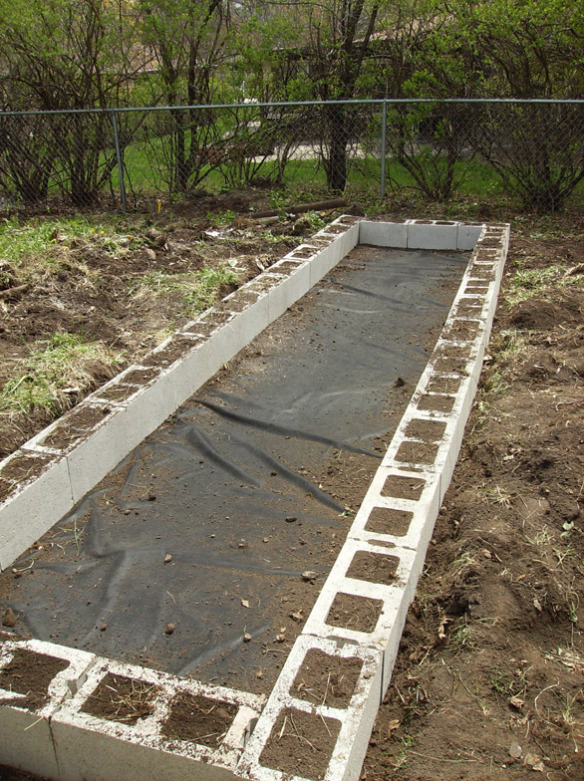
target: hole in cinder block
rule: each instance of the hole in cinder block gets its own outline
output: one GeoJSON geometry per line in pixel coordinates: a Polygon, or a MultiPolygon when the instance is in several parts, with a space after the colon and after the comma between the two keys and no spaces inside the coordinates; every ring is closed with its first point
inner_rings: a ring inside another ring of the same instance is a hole
{"type": "Polygon", "coordinates": [[[360,632],[369,633],[374,631],[382,611],[383,604],[381,600],[340,592],[335,597],[326,619],[327,625],[342,627],[360,632]]]}
{"type": "Polygon", "coordinates": [[[427,390],[436,393],[451,394],[455,394],[460,387],[462,379],[455,377],[447,377],[434,376],[430,380],[427,386],[427,390]]]}
{"type": "Polygon", "coordinates": [[[105,407],[94,407],[82,406],[69,414],[64,416],[52,432],[38,443],[44,446],[59,449],[64,449],[76,442],[88,436],[99,423],[111,412],[111,408],[105,407]]]}
{"type": "Polygon", "coordinates": [[[474,339],[478,331],[479,325],[479,321],[462,320],[458,320],[453,322],[447,332],[447,338],[463,341],[466,341],[474,339]]]}
{"type": "MultiPolygon", "coordinates": [[[[51,682],[58,673],[68,668],[70,663],[66,660],[17,647],[10,662],[0,670],[0,688],[9,691],[24,695],[20,698],[10,698],[10,704],[31,710],[36,710],[45,705],[49,698],[48,689],[51,682]]],[[[4,699],[0,691],[0,703],[4,699]]]]}
{"type": "Polygon", "coordinates": [[[44,471],[45,466],[49,464],[55,457],[48,455],[36,455],[23,453],[13,457],[0,471],[0,503],[20,485],[36,478],[44,471]]]}
{"type": "Polygon", "coordinates": [[[398,536],[406,536],[413,516],[412,512],[389,508],[375,507],[371,512],[364,530],[377,534],[388,534],[398,536]]]}
{"type": "Polygon", "coordinates": [[[120,384],[104,389],[100,389],[98,393],[99,398],[109,401],[114,401],[121,402],[127,399],[138,390],[139,386],[135,385],[124,385],[120,384]]]}
{"type": "Polygon", "coordinates": [[[328,654],[318,649],[310,649],[307,654],[297,674],[290,690],[292,695],[319,705],[344,708],[348,706],[360,674],[364,661],[356,657],[342,657],[328,654]]]}
{"type": "Polygon", "coordinates": [[[346,574],[348,578],[358,579],[380,584],[386,584],[395,581],[397,568],[399,564],[399,558],[394,556],[381,554],[368,551],[358,551],[354,556],[346,574]]]}
{"type": "Polygon", "coordinates": [[[382,490],[382,495],[411,500],[418,500],[425,485],[425,481],[421,479],[412,477],[396,475],[389,475],[386,480],[382,490]]]}
{"type": "Polygon", "coordinates": [[[419,410],[426,411],[434,411],[447,413],[452,411],[455,399],[451,396],[439,394],[425,394],[419,398],[417,406],[419,410]]]}
{"type": "Polygon", "coordinates": [[[128,384],[141,385],[146,383],[155,378],[160,373],[160,369],[157,367],[151,367],[149,368],[132,370],[119,379],[120,383],[128,384]]]}
{"type": "Polygon", "coordinates": [[[483,307],[483,303],[482,299],[474,298],[467,298],[460,301],[457,308],[457,315],[461,316],[468,315],[475,315],[481,312],[483,307]]]}
{"type": "Polygon", "coordinates": [[[81,711],[103,719],[134,725],[141,719],[151,715],[154,709],[154,700],[159,690],[157,686],[141,680],[111,673],[107,673],[84,703],[81,711]]]}
{"type": "Polygon", "coordinates": [[[436,458],[438,451],[438,445],[421,442],[408,442],[404,441],[400,446],[395,457],[397,461],[423,464],[428,465],[433,464],[436,458]]]}
{"type": "Polygon", "coordinates": [[[166,367],[188,354],[202,340],[176,335],[167,346],[161,349],[151,353],[142,361],[143,365],[151,367],[166,367]]]}
{"type": "Polygon", "coordinates": [[[293,708],[285,708],[279,715],[259,759],[261,765],[290,775],[320,781],[324,776],[330,762],[341,725],[339,720],[314,714],[310,714],[293,708]]]}
{"type": "Polygon", "coordinates": [[[215,748],[221,744],[237,713],[238,707],[232,704],[198,695],[182,692],[172,700],[169,717],[162,726],[161,734],[168,739],[187,741],[215,748]]]}
{"type": "Polygon", "coordinates": [[[422,419],[413,419],[408,424],[405,431],[406,436],[414,439],[418,439],[427,442],[439,441],[443,437],[446,427],[446,423],[438,421],[434,421],[422,419]]]}
{"type": "Polygon", "coordinates": [[[475,267],[472,271],[471,276],[471,280],[491,280],[494,276],[494,271],[492,268],[486,267],[479,268],[475,267]]]}

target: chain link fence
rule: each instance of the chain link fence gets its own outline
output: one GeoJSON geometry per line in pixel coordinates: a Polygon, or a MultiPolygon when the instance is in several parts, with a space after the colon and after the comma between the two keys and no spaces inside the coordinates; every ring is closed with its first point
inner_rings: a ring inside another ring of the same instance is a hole
{"type": "Polygon", "coordinates": [[[479,198],[506,197],[517,203],[517,207],[542,213],[557,211],[567,203],[584,201],[584,101],[527,100],[388,100],[278,103],[241,103],[232,105],[136,108],[58,112],[0,112],[0,210],[33,210],[48,203],[83,208],[107,205],[124,210],[134,208],[146,199],[187,197],[202,188],[212,191],[258,186],[277,188],[295,183],[341,192],[351,183],[375,188],[382,197],[414,188],[431,200],[444,201],[462,192],[479,198]]]}

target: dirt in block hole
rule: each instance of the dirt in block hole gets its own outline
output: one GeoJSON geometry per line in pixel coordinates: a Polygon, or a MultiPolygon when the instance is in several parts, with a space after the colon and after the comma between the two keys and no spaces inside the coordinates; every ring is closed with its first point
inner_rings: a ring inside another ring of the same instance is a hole
{"type": "Polygon", "coordinates": [[[289,708],[280,713],[260,758],[260,764],[284,773],[318,781],[324,777],[342,724],[338,720],[289,708]]]}
{"type": "Polygon", "coordinates": [[[33,479],[41,473],[43,469],[51,460],[51,456],[23,455],[17,455],[10,461],[6,465],[0,472],[0,503],[19,485],[33,479]]]}
{"type": "Polygon", "coordinates": [[[395,556],[380,554],[368,551],[358,551],[355,555],[347,571],[347,577],[377,583],[385,584],[396,579],[396,571],[399,564],[399,559],[395,556]]]}
{"type": "Polygon", "coordinates": [[[348,706],[360,674],[363,664],[361,659],[354,657],[347,658],[328,654],[317,649],[312,649],[307,654],[297,674],[290,691],[292,695],[300,699],[309,701],[314,704],[343,708],[348,706]]]}
{"type": "Polygon", "coordinates": [[[155,685],[142,681],[124,676],[108,673],[100,682],[84,704],[82,711],[97,717],[132,725],[136,724],[139,720],[152,714],[154,709],[154,700],[159,689],[155,685]]]}
{"type": "Polygon", "coordinates": [[[446,423],[438,421],[433,421],[421,419],[412,419],[406,428],[405,435],[410,438],[417,439],[427,442],[439,441],[444,434],[446,427],[446,423]]]}
{"type": "Polygon", "coordinates": [[[69,667],[69,661],[60,658],[42,654],[27,649],[17,648],[14,652],[13,658],[5,667],[0,670],[0,688],[11,692],[15,692],[25,696],[7,698],[0,691],[0,701],[9,702],[14,705],[31,710],[36,710],[44,706],[49,699],[48,690],[50,683],[57,674],[69,667]]]}
{"type": "Polygon", "coordinates": [[[401,462],[414,463],[429,465],[433,464],[436,458],[438,450],[438,446],[433,444],[429,444],[421,442],[411,442],[403,441],[396,454],[396,460],[401,462]]]}
{"type": "Polygon", "coordinates": [[[41,443],[43,446],[58,449],[65,449],[77,440],[89,435],[91,431],[111,410],[106,407],[82,407],[63,419],[57,426],[41,443]]]}
{"type": "Polygon", "coordinates": [[[418,409],[424,411],[433,411],[447,413],[451,412],[454,404],[454,397],[440,394],[428,394],[421,396],[418,402],[418,409]]]}
{"type": "Polygon", "coordinates": [[[371,512],[368,520],[365,526],[365,530],[377,534],[385,534],[399,536],[405,536],[408,532],[411,521],[413,517],[413,513],[406,511],[390,508],[374,507],[371,512]]]}
{"type": "Polygon", "coordinates": [[[395,475],[389,475],[385,482],[382,492],[383,496],[399,498],[409,500],[418,500],[425,485],[425,481],[421,479],[411,477],[395,475]]]}
{"type": "Polygon", "coordinates": [[[166,738],[172,740],[178,740],[201,744],[215,749],[221,744],[237,713],[238,707],[232,704],[198,695],[183,692],[175,697],[171,705],[170,715],[163,725],[161,734],[166,738]]]}
{"type": "Polygon", "coordinates": [[[380,600],[339,592],[335,597],[326,619],[326,623],[332,626],[343,627],[354,631],[370,633],[374,631],[381,613],[383,604],[380,600]]]}

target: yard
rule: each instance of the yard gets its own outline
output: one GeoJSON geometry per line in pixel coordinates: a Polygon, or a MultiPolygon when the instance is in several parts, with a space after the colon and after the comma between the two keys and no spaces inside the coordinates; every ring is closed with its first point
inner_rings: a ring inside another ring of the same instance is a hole
{"type": "MultiPolygon", "coordinates": [[[[368,781],[439,781],[527,778],[535,772],[552,781],[584,778],[584,653],[583,518],[584,492],[584,215],[571,213],[557,219],[524,217],[472,207],[464,203],[444,209],[411,203],[375,205],[385,219],[415,217],[507,221],[512,222],[510,250],[488,355],[454,478],[440,514],[415,602],[411,607],[391,685],[377,720],[361,776],[368,781]]],[[[269,265],[331,218],[327,212],[263,223],[247,218],[252,193],[200,199],[184,208],[156,206],[143,214],[6,221],[0,235],[0,459],[93,389],[138,358],[203,307],[269,265]]],[[[17,779],[22,775],[0,770],[0,778],[17,779]]]]}

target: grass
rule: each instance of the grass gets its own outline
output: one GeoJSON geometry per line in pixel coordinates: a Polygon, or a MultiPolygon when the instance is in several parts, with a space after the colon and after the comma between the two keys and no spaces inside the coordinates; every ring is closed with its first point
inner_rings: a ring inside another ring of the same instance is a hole
{"type": "Polygon", "coordinates": [[[220,266],[213,268],[206,268],[192,274],[170,274],[163,272],[152,272],[142,277],[137,285],[132,287],[130,294],[138,296],[153,292],[159,295],[174,293],[178,294],[182,300],[183,312],[190,314],[196,314],[201,312],[217,301],[223,288],[238,284],[238,275],[232,268],[224,266],[220,266]]]}
{"type": "Polygon", "coordinates": [[[54,414],[59,414],[69,407],[71,397],[91,386],[92,378],[86,368],[88,364],[98,360],[108,365],[113,366],[120,364],[123,356],[108,349],[99,343],[85,342],[80,336],[66,333],[56,333],[48,340],[38,344],[31,351],[27,359],[17,361],[11,379],[7,381],[0,391],[0,413],[8,414],[15,412],[30,414],[38,410],[48,411],[54,414]]]}

